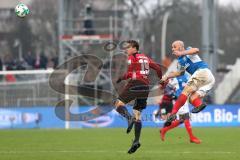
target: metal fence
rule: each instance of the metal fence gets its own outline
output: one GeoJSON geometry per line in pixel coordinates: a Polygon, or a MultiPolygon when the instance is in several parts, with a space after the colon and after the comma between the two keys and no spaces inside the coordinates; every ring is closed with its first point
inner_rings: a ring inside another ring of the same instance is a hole
{"type": "Polygon", "coordinates": [[[0,107],[17,107],[44,106],[48,106],[55,105],[60,97],[62,95],[60,95],[50,88],[48,79],[51,72],[52,71],[25,71],[21,73],[21,70],[20,72],[16,71],[11,73],[6,72],[2,72],[0,84],[0,107]]]}

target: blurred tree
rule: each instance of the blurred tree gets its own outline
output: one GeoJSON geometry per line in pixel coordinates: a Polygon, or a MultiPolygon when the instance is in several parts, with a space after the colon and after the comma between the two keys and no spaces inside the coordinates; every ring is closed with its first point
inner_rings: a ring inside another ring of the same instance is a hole
{"type": "Polygon", "coordinates": [[[239,55],[240,49],[239,50],[240,38],[240,16],[239,18],[240,13],[240,9],[237,10],[236,7],[232,6],[235,4],[231,4],[233,5],[223,6],[218,9],[219,16],[218,14],[219,20],[219,48],[223,50],[225,54],[219,56],[219,62],[223,64],[234,64],[236,60],[237,57],[240,57],[239,55]]]}
{"type": "Polygon", "coordinates": [[[161,49],[161,35],[163,16],[166,12],[171,12],[170,16],[168,20],[166,38],[166,45],[167,53],[171,54],[171,43],[175,40],[179,39],[184,41],[188,45],[195,46],[201,48],[201,14],[199,6],[195,3],[189,0],[181,0],[177,1],[171,0],[167,3],[162,5],[156,5],[152,12],[143,19],[144,23],[144,28],[142,29],[144,33],[144,38],[145,42],[144,45],[146,52],[152,52],[151,37],[154,34],[156,41],[155,47],[154,51],[156,51],[155,56],[160,61],[161,49]]]}
{"type": "Polygon", "coordinates": [[[49,55],[55,52],[56,52],[56,48],[58,48],[57,29],[57,20],[58,16],[57,12],[58,6],[58,0],[33,0],[31,4],[30,9],[31,12],[29,18],[29,22],[32,28],[32,31],[35,36],[35,38],[33,42],[32,42],[37,53],[43,52],[47,55],[49,55]]]}
{"type": "MultiPolygon", "coordinates": [[[[144,22],[140,32],[143,36],[142,40],[144,40],[144,50],[146,53],[150,53],[154,51],[155,57],[160,61],[161,49],[161,34],[163,17],[166,12],[170,12],[171,13],[168,21],[166,37],[166,45],[167,53],[171,54],[171,45],[172,41],[179,39],[183,40],[187,46],[195,46],[201,48],[202,31],[202,19],[201,0],[196,1],[186,0],[169,0],[167,1],[159,0],[159,3],[153,5],[151,10],[147,9],[142,1],[132,0],[125,0],[129,7],[129,11],[133,16],[133,20],[137,19],[144,22]],[[154,34],[155,40],[155,45],[151,44],[151,38],[154,34]],[[138,14],[142,12],[145,14],[138,14]],[[155,48],[153,49],[153,45],[155,48]]],[[[223,55],[219,55],[219,62],[223,64],[233,64],[238,56],[239,50],[238,45],[240,42],[240,18],[236,15],[240,15],[240,9],[233,6],[235,4],[230,4],[227,6],[219,6],[218,9],[219,45],[219,48],[223,50],[225,54],[223,55]]]]}
{"type": "MultiPolygon", "coordinates": [[[[26,53],[30,50],[31,50],[34,45],[33,44],[34,36],[32,33],[32,29],[27,18],[20,18],[16,16],[12,16],[10,20],[11,20],[11,25],[14,26],[10,33],[9,32],[7,37],[6,35],[6,39],[8,43],[10,51],[8,53],[4,53],[10,55],[11,57],[15,59],[20,59],[19,54],[22,54],[26,53]]],[[[24,55],[20,55],[22,56],[24,55]]]]}
{"type": "MultiPolygon", "coordinates": [[[[147,0],[118,0],[118,2],[125,5],[127,9],[126,10],[131,16],[132,22],[134,27],[130,32],[129,38],[133,38],[135,33],[143,42],[144,52],[149,53],[154,52],[156,58],[160,62],[161,52],[161,35],[163,15],[167,12],[171,12],[168,22],[166,37],[166,43],[167,53],[171,53],[171,45],[172,41],[179,39],[183,40],[187,46],[195,46],[201,48],[201,7],[201,0],[196,1],[186,0],[167,0],[169,1],[160,0],[157,4],[152,6],[151,9],[146,7],[147,0]],[[151,45],[151,39],[154,35],[155,39],[155,44],[151,45]]],[[[38,52],[46,51],[44,52],[48,54],[56,51],[58,43],[57,34],[57,24],[58,0],[33,0],[30,9],[32,14],[24,19],[19,19],[15,22],[16,28],[14,36],[10,41],[14,42],[14,39],[18,37],[24,42],[23,47],[24,53],[32,48],[38,52]]],[[[219,47],[225,51],[225,55],[220,55],[220,63],[234,63],[239,51],[238,46],[240,42],[240,17],[239,19],[240,10],[238,10],[232,6],[222,6],[218,8],[219,26],[219,47]]],[[[90,1],[92,0],[76,0],[76,7],[74,11],[76,16],[79,16],[80,10],[84,8],[84,4],[89,3],[93,3],[93,8],[98,7],[103,10],[114,8],[114,1],[102,0],[90,1]]]]}

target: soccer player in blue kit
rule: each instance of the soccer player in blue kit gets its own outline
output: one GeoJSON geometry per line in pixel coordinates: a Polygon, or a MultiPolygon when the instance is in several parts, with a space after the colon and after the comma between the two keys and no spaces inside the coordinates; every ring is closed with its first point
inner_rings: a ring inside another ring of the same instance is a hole
{"type": "Polygon", "coordinates": [[[190,102],[194,107],[191,111],[193,113],[197,113],[203,110],[206,106],[206,104],[202,102],[202,98],[211,90],[215,82],[215,79],[206,62],[202,61],[200,57],[198,56],[199,52],[199,48],[189,48],[185,49],[184,46],[184,42],[179,40],[172,42],[172,50],[174,55],[177,56],[178,64],[178,70],[170,73],[162,78],[163,82],[168,80],[169,78],[173,78],[182,75],[187,71],[191,76],[188,81],[182,92],[179,96],[175,103],[172,111],[165,124],[167,126],[171,125],[172,121],[173,121],[177,118],[176,114],[180,108],[184,105],[188,98],[190,102]]]}
{"type": "MultiPolygon", "coordinates": [[[[189,102],[185,102],[185,103],[178,111],[176,115],[177,115],[177,119],[172,122],[170,126],[164,126],[160,131],[160,135],[163,142],[165,138],[165,134],[170,130],[184,123],[187,133],[188,133],[190,142],[193,143],[199,144],[202,142],[197,137],[193,135],[192,129],[190,121],[189,106],[189,102]]],[[[184,75],[169,79],[168,84],[165,85],[170,87],[168,88],[172,88],[172,91],[175,93],[174,96],[177,97],[179,96],[186,85],[189,78],[189,76],[186,72],[184,75]]]]}

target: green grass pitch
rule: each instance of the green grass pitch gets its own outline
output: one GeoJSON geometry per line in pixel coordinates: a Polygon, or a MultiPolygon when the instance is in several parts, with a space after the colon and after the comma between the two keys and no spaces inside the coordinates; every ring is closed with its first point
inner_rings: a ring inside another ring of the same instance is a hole
{"type": "Polygon", "coordinates": [[[7,160],[66,160],[144,160],[196,160],[240,160],[240,128],[193,128],[194,134],[202,140],[202,144],[199,145],[190,143],[186,132],[184,128],[177,128],[167,133],[165,142],[162,142],[159,137],[159,128],[143,128],[141,140],[142,145],[137,152],[131,155],[127,154],[127,150],[129,149],[133,136],[133,132],[129,135],[126,134],[124,128],[107,129],[98,129],[79,129],[67,130],[55,129],[47,130],[43,129],[21,130],[0,130],[0,160],[7,160]]]}

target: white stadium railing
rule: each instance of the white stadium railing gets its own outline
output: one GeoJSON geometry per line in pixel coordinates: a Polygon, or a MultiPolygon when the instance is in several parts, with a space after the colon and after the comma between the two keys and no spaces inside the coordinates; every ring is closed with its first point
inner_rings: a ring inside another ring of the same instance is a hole
{"type": "Polygon", "coordinates": [[[236,63],[229,68],[230,70],[224,77],[222,81],[220,82],[215,90],[215,102],[218,104],[222,104],[226,103],[232,94],[238,86],[240,82],[240,60],[239,57],[236,61],[236,63]]]}

